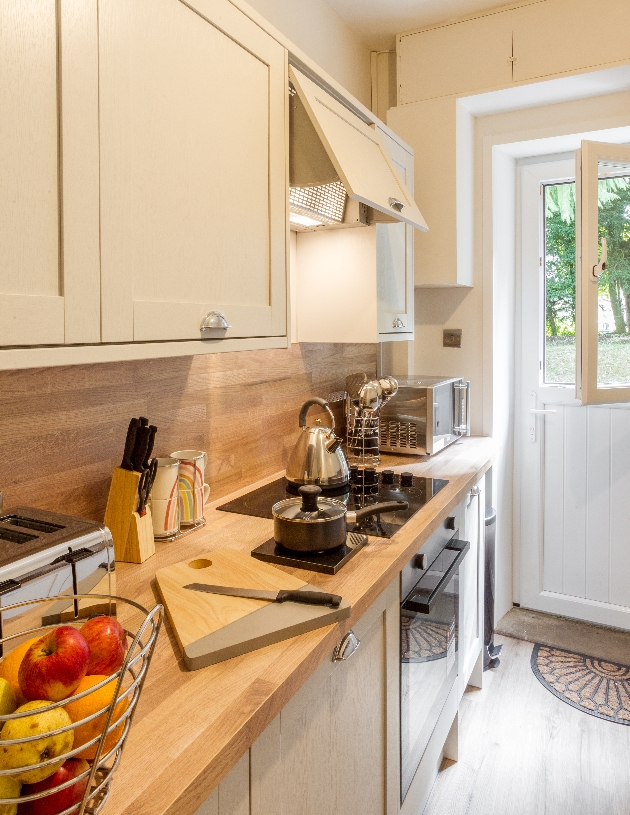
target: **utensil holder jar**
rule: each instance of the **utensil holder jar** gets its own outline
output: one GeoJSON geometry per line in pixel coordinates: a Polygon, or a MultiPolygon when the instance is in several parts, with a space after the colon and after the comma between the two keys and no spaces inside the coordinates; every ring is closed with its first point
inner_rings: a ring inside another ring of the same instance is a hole
{"type": "Polygon", "coordinates": [[[363,466],[378,466],[380,462],[379,441],[379,417],[378,412],[372,412],[368,414],[353,404],[349,404],[347,412],[347,458],[349,464],[363,466]]]}
{"type": "MultiPolygon", "coordinates": [[[[24,803],[45,798],[87,779],[87,784],[82,799],[60,814],[71,812],[75,815],[98,815],[104,807],[110,792],[113,773],[119,765],[121,754],[147,673],[163,617],[163,606],[158,604],[150,612],[134,601],[109,595],[87,594],[64,594],[2,606],[3,613],[17,609],[27,619],[40,612],[54,600],[72,604],[73,600],[102,600],[110,604],[112,616],[117,616],[131,641],[121,668],[106,679],[82,692],[46,706],[45,710],[57,709],[81,699],[104,687],[114,687],[111,702],[77,721],[50,732],[55,735],[71,731],[104,717],[104,724],[99,734],[62,754],[31,765],[0,770],[0,776],[13,776],[55,764],[56,768],[66,761],[92,748],[95,752],[88,769],[66,782],[42,791],[17,798],[0,798],[0,807],[24,803]],[[124,623],[133,615],[141,622],[130,631],[124,623]]],[[[5,646],[12,641],[35,637],[57,627],[58,622],[22,630],[0,638],[0,642],[5,646]]],[[[0,739],[0,749],[43,739],[45,734],[40,734],[17,739],[0,739]]],[[[0,729],[7,722],[34,715],[37,711],[31,711],[0,716],[0,729]]],[[[84,616],[64,621],[64,625],[80,626],[87,620],[84,616]]]]}

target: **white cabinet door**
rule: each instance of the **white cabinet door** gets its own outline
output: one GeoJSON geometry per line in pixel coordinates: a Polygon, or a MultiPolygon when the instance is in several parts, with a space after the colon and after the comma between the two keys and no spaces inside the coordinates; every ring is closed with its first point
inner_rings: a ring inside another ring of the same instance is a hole
{"type": "Polygon", "coordinates": [[[104,342],[199,339],[201,319],[210,310],[221,310],[231,326],[225,337],[280,336],[286,334],[286,246],[287,208],[285,110],[286,86],[286,54],[283,48],[226,0],[195,0],[187,5],[179,0],[101,0],[99,6],[101,161],[102,328],[104,342]]]}
{"type": "Polygon", "coordinates": [[[492,13],[467,20],[453,22],[399,36],[397,49],[399,61],[399,105],[452,94],[463,94],[493,87],[509,85],[512,81],[512,37],[511,10],[492,13]]]}
{"type": "Polygon", "coordinates": [[[459,688],[460,696],[464,693],[482,648],[484,632],[484,606],[483,602],[484,588],[484,545],[485,517],[485,478],[482,478],[468,494],[462,505],[460,537],[470,542],[470,549],[459,570],[460,590],[459,634],[459,688]]]}
{"type": "Polygon", "coordinates": [[[96,2],[76,0],[4,0],[0,5],[0,156],[0,346],[91,342],[99,340],[98,198],[98,102],[96,32],[96,2]]]}
{"type": "MultiPolygon", "coordinates": [[[[377,278],[377,294],[378,300],[377,313],[379,340],[392,340],[399,334],[411,334],[404,339],[412,339],[414,327],[414,290],[413,263],[414,229],[408,224],[376,224],[377,278]]],[[[413,155],[387,134],[381,130],[381,137],[396,170],[409,190],[413,195],[413,155]]],[[[418,239],[422,240],[425,235],[420,235],[418,239]]]]}
{"type": "Polygon", "coordinates": [[[399,594],[397,578],[352,629],[360,641],[360,647],[345,661],[324,663],[289,702],[269,728],[251,748],[251,765],[252,815],[277,815],[281,812],[293,815],[397,815],[399,810],[398,673],[399,643],[399,594]]]}

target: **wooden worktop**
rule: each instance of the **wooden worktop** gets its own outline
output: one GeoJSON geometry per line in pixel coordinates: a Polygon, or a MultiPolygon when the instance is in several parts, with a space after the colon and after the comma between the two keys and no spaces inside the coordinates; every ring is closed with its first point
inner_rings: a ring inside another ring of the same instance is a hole
{"type": "MultiPolygon", "coordinates": [[[[323,660],[350,627],[357,621],[484,472],[490,467],[494,448],[490,438],[469,438],[455,444],[432,459],[384,456],[383,465],[416,474],[450,479],[448,484],[391,539],[370,538],[370,542],[334,576],[294,569],[285,569],[324,589],[341,595],[353,605],[350,619],[191,673],[184,666],[167,618],[163,627],[123,755],[103,815],[192,815],[323,660]]],[[[154,578],[157,569],[222,546],[249,551],[273,536],[273,521],[216,510],[216,506],[226,502],[225,497],[206,507],[207,526],[175,543],[156,543],[157,553],[142,565],[117,564],[117,594],[137,600],[149,609],[159,600],[154,578]]],[[[277,478],[279,474],[257,483],[261,485],[277,478]]],[[[229,497],[249,492],[251,485],[229,497]]]]}

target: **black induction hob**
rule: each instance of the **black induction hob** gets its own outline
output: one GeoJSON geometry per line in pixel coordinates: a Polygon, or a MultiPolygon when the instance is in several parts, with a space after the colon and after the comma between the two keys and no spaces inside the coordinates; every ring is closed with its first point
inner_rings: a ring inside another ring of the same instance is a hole
{"type": "MultiPolygon", "coordinates": [[[[367,543],[367,536],[390,538],[422,507],[447,484],[446,480],[415,476],[411,473],[395,473],[389,469],[379,472],[370,468],[359,470],[353,467],[351,471],[351,483],[347,487],[324,491],[323,495],[342,501],[351,511],[376,503],[395,500],[406,500],[409,504],[409,508],[366,518],[360,524],[348,525],[348,541],[343,547],[319,554],[293,552],[280,546],[272,538],[252,552],[253,556],[264,560],[333,574],[367,543]]],[[[220,510],[253,516],[272,519],[272,506],[279,501],[298,495],[297,488],[287,482],[285,478],[281,478],[218,507],[220,510]]]]}

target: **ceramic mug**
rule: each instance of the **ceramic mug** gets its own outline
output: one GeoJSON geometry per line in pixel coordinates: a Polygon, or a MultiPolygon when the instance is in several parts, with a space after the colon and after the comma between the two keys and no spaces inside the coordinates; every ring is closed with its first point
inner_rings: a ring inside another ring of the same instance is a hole
{"type": "Polygon", "coordinates": [[[151,499],[151,508],[154,537],[157,539],[170,537],[179,533],[180,529],[179,493],[177,492],[173,499],[151,499]]]}
{"type": "Polygon", "coordinates": [[[194,490],[180,490],[179,494],[180,522],[185,525],[199,522],[204,518],[203,509],[209,498],[210,492],[209,484],[205,484],[201,487],[194,490]]]}
{"type": "Polygon", "coordinates": [[[204,451],[194,450],[181,450],[171,453],[170,457],[179,460],[179,476],[178,480],[179,488],[180,524],[187,525],[197,523],[203,519],[203,508],[209,497],[211,487],[204,483],[205,471],[207,464],[207,455],[204,451]]]}
{"type": "Polygon", "coordinates": [[[163,538],[177,534],[180,530],[179,491],[179,460],[171,457],[161,457],[157,459],[158,466],[151,494],[151,506],[154,537],[163,538]]]}

